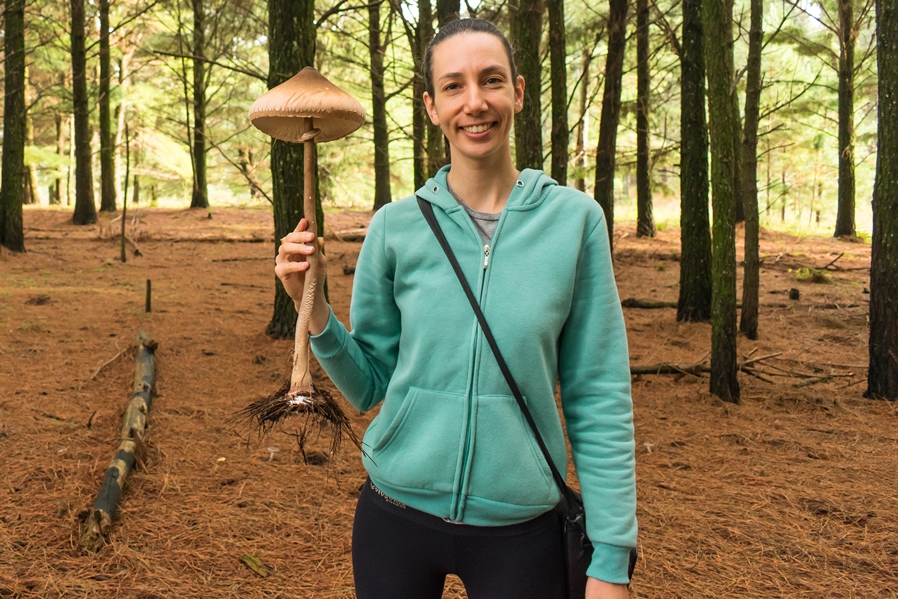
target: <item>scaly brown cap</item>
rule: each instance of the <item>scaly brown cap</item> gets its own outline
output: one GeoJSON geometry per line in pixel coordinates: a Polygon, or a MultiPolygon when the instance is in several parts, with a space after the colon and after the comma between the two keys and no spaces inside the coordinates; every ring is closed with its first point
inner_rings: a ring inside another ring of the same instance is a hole
{"type": "Polygon", "coordinates": [[[276,139],[293,142],[303,141],[302,137],[309,129],[307,118],[313,118],[312,129],[319,129],[320,133],[314,139],[317,143],[339,139],[358,129],[365,120],[365,111],[357,100],[333,84],[312,67],[306,67],[296,75],[268,91],[255,101],[249,111],[249,117],[255,127],[276,139]]]}

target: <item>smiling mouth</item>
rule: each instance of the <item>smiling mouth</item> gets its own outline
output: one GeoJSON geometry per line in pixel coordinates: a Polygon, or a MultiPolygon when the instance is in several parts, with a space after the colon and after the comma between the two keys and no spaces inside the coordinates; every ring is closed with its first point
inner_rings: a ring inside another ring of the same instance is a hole
{"type": "Polygon", "coordinates": [[[487,131],[493,127],[493,123],[486,124],[464,127],[461,128],[468,133],[482,133],[487,131]]]}

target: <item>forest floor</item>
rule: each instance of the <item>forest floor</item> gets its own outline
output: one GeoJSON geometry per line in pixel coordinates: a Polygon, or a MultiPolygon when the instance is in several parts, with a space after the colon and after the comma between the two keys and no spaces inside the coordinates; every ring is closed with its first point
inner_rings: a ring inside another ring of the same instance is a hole
{"type": "MultiPolygon", "coordinates": [[[[225,425],[226,419],[251,400],[274,391],[289,374],[293,342],[266,338],[274,287],[271,215],[263,209],[215,209],[210,220],[205,211],[146,209],[128,212],[128,231],[143,253],[120,263],[115,221],[105,214],[97,227],[73,227],[69,212],[44,208],[25,210],[27,254],[0,253],[0,598],[351,598],[350,529],[358,489],[365,476],[358,455],[347,446],[333,458],[327,455],[329,431],[311,444],[310,464],[305,464],[292,437],[281,432],[249,445],[225,425]],[[109,544],[94,555],[79,552],[78,512],[92,504],[117,443],[121,413],[133,383],[135,338],[143,329],[157,342],[157,395],[151,408],[146,463],[129,478],[109,544]],[[262,578],[240,561],[246,553],[260,559],[272,572],[262,578]],[[145,280],[152,279],[152,313],[144,312],[145,280]],[[267,445],[281,447],[271,460],[267,445]]],[[[772,356],[756,364],[764,380],[740,373],[742,404],[725,404],[709,394],[707,375],[644,375],[634,377],[640,557],[630,596],[637,598],[898,598],[898,405],[861,398],[866,385],[869,244],[763,232],[762,247],[760,340],[738,339],[741,356],[772,356]],[[789,289],[799,289],[800,300],[789,300],[789,289]]],[[[679,230],[665,230],[653,239],[636,239],[632,225],[618,224],[615,267],[621,297],[675,302],[678,294],[679,230]]],[[[677,322],[675,309],[625,309],[632,365],[705,361],[710,349],[710,325],[677,322]]],[[[353,277],[340,268],[354,266],[361,243],[329,239],[330,295],[339,318],[346,320],[353,277]]],[[[363,228],[372,213],[327,213],[329,228],[344,231],[363,228]]],[[[374,414],[359,415],[345,404],[360,434],[374,414]]],[[[450,579],[445,597],[464,597],[459,581],[450,579]]]]}

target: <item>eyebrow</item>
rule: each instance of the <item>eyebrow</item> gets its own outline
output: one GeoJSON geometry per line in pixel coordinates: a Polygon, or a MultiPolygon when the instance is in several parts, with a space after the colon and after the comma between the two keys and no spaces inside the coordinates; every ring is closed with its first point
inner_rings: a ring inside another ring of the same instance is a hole
{"type": "MultiPolygon", "coordinates": [[[[488,74],[499,73],[507,76],[507,69],[500,65],[492,65],[481,70],[480,75],[484,75],[488,74]]],[[[458,78],[464,75],[460,72],[453,72],[442,75],[439,80],[449,79],[453,79],[458,78]]]]}

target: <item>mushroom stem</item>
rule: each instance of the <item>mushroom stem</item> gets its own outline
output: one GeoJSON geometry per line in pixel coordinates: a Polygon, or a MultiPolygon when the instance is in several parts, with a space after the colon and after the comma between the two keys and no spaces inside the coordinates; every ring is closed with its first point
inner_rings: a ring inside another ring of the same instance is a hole
{"type": "MultiPolygon", "coordinates": [[[[290,396],[312,396],[313,391],[309,364],[310,358],[309,326],[318,280],[318,252],[307,257],[309,267],[305,275],[304,288],[296,326],[293,365],[291,376],[290,396]]],[[[304,141],[304,215],[308,224],[307,231],[313,233],[313,245],[318,248],[318,229],[315,191],[317,174],[317,150],[314,136],[304,141]]],[[[306,118],[307,130],[311,132],[313,128],[313,118],[306,118]]]]}

